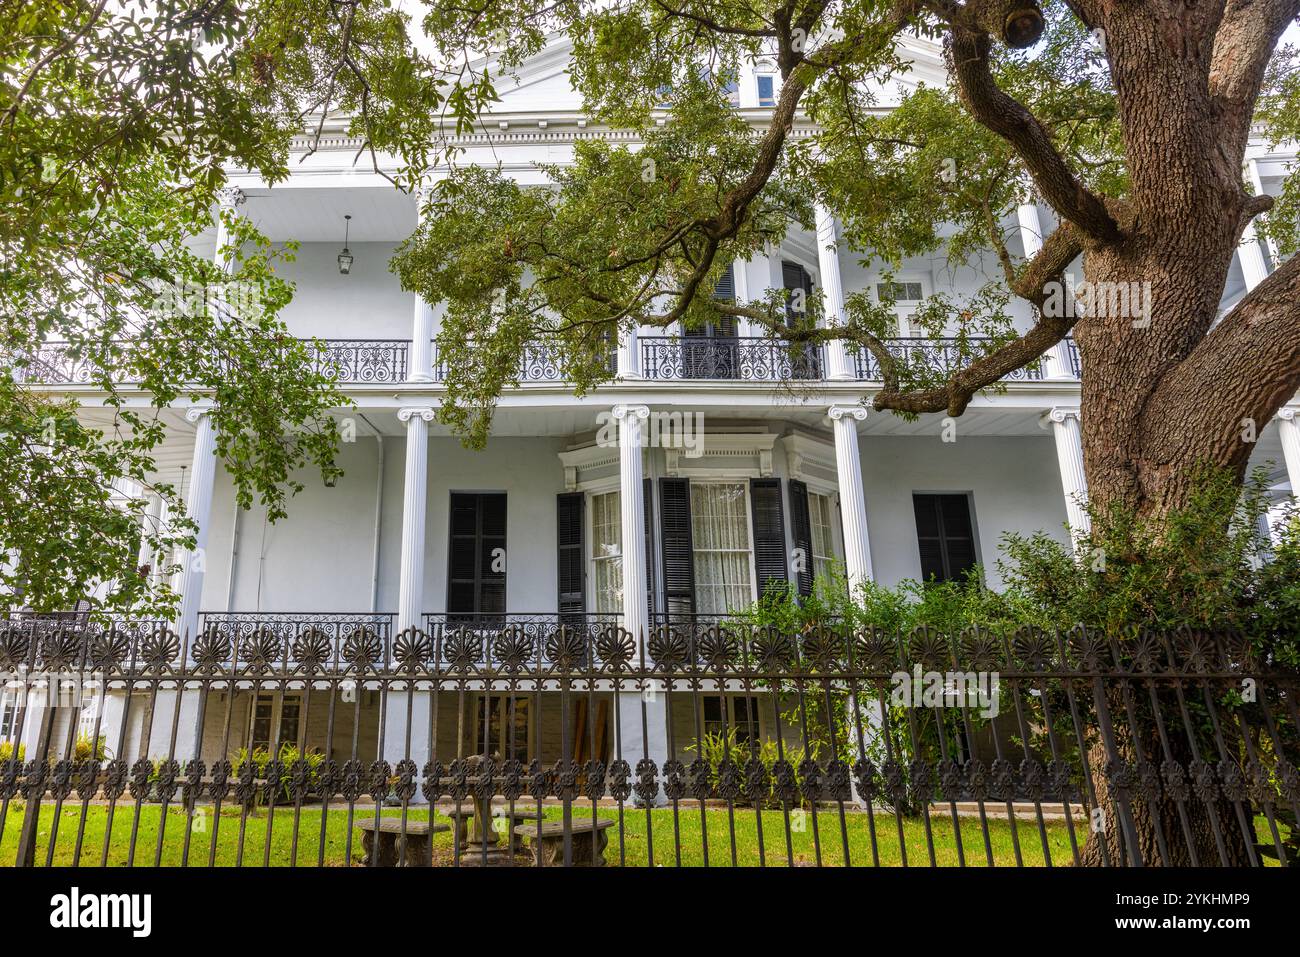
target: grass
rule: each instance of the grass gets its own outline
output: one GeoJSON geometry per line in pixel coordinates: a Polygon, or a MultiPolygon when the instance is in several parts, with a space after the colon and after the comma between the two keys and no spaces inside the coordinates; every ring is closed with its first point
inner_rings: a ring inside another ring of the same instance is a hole
{"type": "MultiPolygon", "coordinates": [[[[671,808],[653,809],[648,816],[644,809],[627,808],[619,825],[608,829],[607,864],[647,865],[652,842],[656,866],[701,866],[715,866],[732,866],[732,825],[726,808],[709,808],[702,813],[697,805],[683,806],[675,817],[671,808]]],[[[763,861],[767,866],[812,865],[820,858],[822,865],[844,865],[845,834],[852,866],[871,866],[873,857],[868,815],[854,812],[845,814],[843,835],[837,811],[818,811],[814,830],[812,813],[791,814],[787,845],[787,818],[779,809],[762,812],[763,861]]],[[[215,865],[220,866],[260,866],[266,858],[267,810],[255,809],[242,821],[239,809],[223,808],[218,824],[206,807],[195,818],[188,861],[190,866],[206,866],[216,823],[215,865]],[[242,859],[238,851],[241,829],[244,835],[242,859]]],[[[136,821],[134,803],[122,802],[114,812],[107,859],[108,866],[129,866],[133,834],[135,841],[134,866],[153,866],[162,808],[144,804],[136,821]]],[[[359,864],[362,858],[361,839],[355,830],[349,856],[347,806],[332,806],[325,815],[324,865],[359,864]]],[[[735,862],[742,867],[760,865],[759,826],[755,810],[737,808],[734,814],[735,862]]],[[[271,822],[269,864],[287,867],[294,857],[294,809],[276,807],[271,822]]],[[[295,860],[300,867],[317,865],[323,813],[318,805],[301,809],[295,860]]],[[[88,807],[79,865],[100,866],[108,823],[108,807],[96,804],[88,807]]],[[[71,866],[83,809],[78,803],[61,811],[52,864],[71,866]]],[[[948,814],[932,814],[930,823],[936,864],[955,867],[959,861],[953,825],[948,814]]],[[[891,814],[875,813],[878,860],[882,866],[901,866],[897,819],[891,814]]],[[[167,813],[160,864],[180,866],[186,825],[185,814],[172,807],[167,813]]],[[[1004,820],[989,820],[989,836],[995,866],[1015,866],[1016,855],[1012,824],[1004,820]]],[[[925,820],[903,819],[903,839],[908,866],[929,866],[925,820]]],[[[1044,865],[1043,843],[1035,820],[1019,820],[1014,829],[1025,866],[1044,865]]],[[[988,866],[979,819],[961,819],[961,839],[967,866],[988,866]]],[[[1064,821],[1046,823],[1046,838],[1053,865],[1072,862],[1071,842],[1064,821]]],[[[0,864],[13,865],[22,817],[21,805],[11,805],[0,844],[0,864]]],[[[37,863],[44,865],[54,817],[54,805],[46,804],[40,818],[37,863]]],[[[437,858],[450,860],[453,853],[450,833],[439,833],[433,841],[437,858]]],[[[428,820],[427,806],[408,810],[409,820],[428,820]]],[[[357,805],[355,818],[374,816],[374,806],[357,805]]],[[[598,816],[618,820],[617,809],[601,807],[598,816]]],[[[559,819],[561,808],[544,807],[544,818],[559,819]]],[[[590,817],[591,808],[574,805],[574,817],[590,817]]],[[[384,808],[384,815],[401,817],[401,808],[384,808]]],[[[1076,838],[1081,845],[1086,835],[1076,823],[1076,838]]],[[[519,809],[535,809],[521,801],[519,809]]]]}

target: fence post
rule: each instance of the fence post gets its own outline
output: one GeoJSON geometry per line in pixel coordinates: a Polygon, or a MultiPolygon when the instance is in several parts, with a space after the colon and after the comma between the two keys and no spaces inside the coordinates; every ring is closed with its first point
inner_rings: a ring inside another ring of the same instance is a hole
{"type": "Polygon", "coordinates": [[[47,696],[47,706],[42,709],[41,727],[38,737],[37,754],[28,765],[39,775],[40,785],[34,796],[29,794],[20,832],[15,864],[19,867],[31,867],[35,865],[35,857],[39,819],[45,779],[44,767],[46,763],[54,717],[56,709],[47,696]]]}

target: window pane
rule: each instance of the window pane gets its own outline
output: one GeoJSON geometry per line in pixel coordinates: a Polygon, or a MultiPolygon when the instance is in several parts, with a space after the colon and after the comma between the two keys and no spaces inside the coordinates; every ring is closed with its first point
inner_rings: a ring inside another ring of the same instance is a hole
{"type": "Polygon", "coordinates": [[[270,748],[271,725],[274,705],[273,697],[269,695],[260,695],[256,698],[252,740],[253,748],[270,748]]]}
{"type": "Polygon", "coordinates": [[[699,483],[691,482],[691,502],[697,612],[704,614],[725,614],[744,609],[752,603],[753,597],[750,570],[750,545],[748,523],[746,486],[742,483],[699,483]]]}
{"type": "Polygon", "coordinates": [[[830,496],[810,493],[808,497],[813,556],[814,576],[821,576],[826,574],[837,558],[833,532],[833,505],[830,496]]]}
{"type": "Polygon", "coordinates": [[[616,614],[622,612],[621,521],[619,492],[611,492],[592,496],[592,551],[595,612],[616,614]]]}
{"type": "Polygon", "coordinates": [[[759,75],[757,78],[757,87],[759,106],[771,106],[775,105],[774,85],[774,77],[769,75],[759,75]]]}
{"type": "Polygon", "coordinates": [[[285,699],[282,705],[279,726],[279,745],[282,746],[287,743],[299,747],[299,722],[301,710],[301,701],[296,699],[285,699]]]}

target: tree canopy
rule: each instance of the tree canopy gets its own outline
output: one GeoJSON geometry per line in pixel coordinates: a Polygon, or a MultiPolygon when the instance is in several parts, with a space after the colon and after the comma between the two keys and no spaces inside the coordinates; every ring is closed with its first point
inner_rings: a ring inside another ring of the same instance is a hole
{"type": "Polygon", "coordinates": [[[437,154],[436,133],[445,117],[472,117],[480,95],[417,51],[409,18],[386,3],[366,0],[165,0],[161,3],[41,2],[0,6],[0,555],[0,603],[45,611],[71,607],[103,583],[95,610],[167,611],[175,600],[166,578],[137,574],[143,499],[123,500],[123,481],[138,483],[166,499],[172,520],[144,526],[147,550],[167,557],[194,540],[177,487],[159,479],[156,458],[164,433],[160,412],[181,397],[209,402],[220,452],[243,507],[260,500],[272,519],[282,516],[306,466],[333,475],[337,428],[328,413],[346,400],[310,362],[310,346],[288,336],[277,314],[294,292],[275,269],[294,249],[273,246],[245,221],[227,218],[226,270],[195,251],[230,166],[255,170],[272,183],[288,175],[292,137],[319,130],[323,116],[344,112],[371,157],[382,150],[402,158],[397,184],[410,183],[437,154]],[[89,422],[71,401],[60,401],[29,385],[42,344],[59,340],[104,397],[107,416],[89,422]]]}
{"type": "Polygon", "coordinates": [[[1300,384],[1300,346],[1295,345],[1300,264],[1291,258],[1216,325],[1228,268],[1251,218],[1286,256],[1297,249],[1297,175],[1277,197],[1252,196],[1241,169],[1251,134],[1275,143],[1295,140],[1300,104],[1296,53],[1280,41],[1300,9],[1296,0],[1115,3],[970,0],[733,2],[435,3],[427,25],[445,58],[493,49],[481,72],[509,71],[559,33],[573,40],[572,77],[594,119],[641,133],[637,147],[579,142],[574,165],[551,171],[555,188],[522,188],[501,171],[454,168],[433,194],[425,221],[396,262],[405,285],[447,305],[440,344],[461,359],[470,347],[481,361],[455,363],[443,415],[480,441],[522,343],[549,339],[582,389],[610,376],[601,348],[630,326],[696,325],[723,315],[746,316],[769,335],[801,343],[841,339],[875,356],[885,381],[870,399],[877,410],[960,415],[972,397],[1074,333],[1084,358],[1085,448],[1093,489],[1147,511],[1184,499],[1192,465],[1209,463],[1245,474],[1249,452],[1236,437],[1245,418],[1262,426],[1300,384]],[[943,377],[894,357],[884,339],[895,335],[896,317],[864,293],[849,296],[843,317],[825,315],[818,299],[793,323],[779,294],[748,302],[715,300],[711,293],[727,265],[780,241],[792,222],[811,229],[815,201],[835,212],[849,253],[887,273],[911,256],[938,255],[960,265],[991,249],[998,265],[984,286],[963,302],[937,294],[918,313],[921,326],[958,329],[959,369],[943,377]],[[1139,329],[1126,317],[1052,308],[1068,267],[1081,257],[1088,282],[1149,283],[1153,324],[1139,329]],[[741,65],[762,57],[776,64],[782,83],[771,114],[752,124],[730,107],[728,91],[741,65]],[[906,32],[942,42],[949,81],[908,85],[894,108],[883,108],[882,91],[909,69],[900,39],[906,32]],[[1032,194],[1053,208],[1058,224],[1032,259],[1011,238],[1014,208],[1032,194]],[[1010,300],[1026,301],[1034,321],[1018,331],[1007,313],[1010,300]],[[1187,430],[1170,425],[1198,397],[1205,406],[1187,430]]]}

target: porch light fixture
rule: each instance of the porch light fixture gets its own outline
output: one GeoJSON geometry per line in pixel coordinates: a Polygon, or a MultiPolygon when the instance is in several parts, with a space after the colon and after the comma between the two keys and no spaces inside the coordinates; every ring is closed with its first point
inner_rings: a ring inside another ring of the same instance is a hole
{"type": "Polygon", "coordinates": [[[345,218],[345,242],[342,251],[338,254],[337,259],[340,274],[345,275],[349,275],[354,259],[347,245],[348,241],[349,230],[351,215],[346,213],[345,218]]]}

